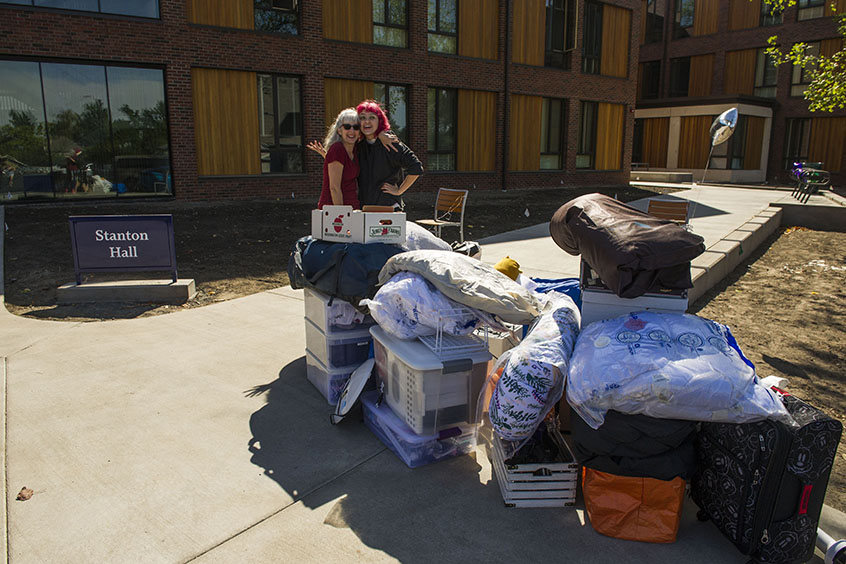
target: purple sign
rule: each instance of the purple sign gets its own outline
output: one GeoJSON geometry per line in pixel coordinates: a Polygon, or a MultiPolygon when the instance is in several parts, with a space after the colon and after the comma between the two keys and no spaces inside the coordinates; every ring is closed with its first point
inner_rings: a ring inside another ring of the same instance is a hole
{"type": "Polygon", "coordinates": [[[174,282],[177,278],[174,237],[172,215],[166,214],[157,215],[70,216],[69,220],[77,284],[81,284],[81,273],[86,272],[161,271],[170,271],[174,282]]]}

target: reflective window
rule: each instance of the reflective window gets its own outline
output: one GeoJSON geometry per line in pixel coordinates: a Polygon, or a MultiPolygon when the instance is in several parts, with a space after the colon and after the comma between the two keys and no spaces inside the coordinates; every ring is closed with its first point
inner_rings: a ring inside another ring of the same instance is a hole
{"type": "Polygon", "coordinates": [[[258,95],[261,160],[262,173],[301,173],[303,169],[303,129],[301,103],[300,81],[299,77],[276,75],[266,75],[258,74],[258,95]]]}
{"type": "Polygon", "coordinates": [[[159,18],[160,16],[158,0],[134,0],[130,2],[123,0],[4,0],[0,3],[7,3],[39,7],[104,13],[152,18],[159,18]]]}
{"type": "Polygon", "coordinates": [[[373,0],[372,6],[373,10],[373,44],[384,45],[398,47],[407,47],[407,8],[405,0],[373,0]]]}
{"type": "Polygon", "coordinates": [[[670,60],[670,74],[669,97],[684,97],[688,96],[689,88],[690,66],[690,57],[675,58],[670,60]]]}
{"type": "MultiPolygon", "coordinates": [[[[803,96],[807,88],[811,81],[811,76],[816,67],[812,62],[804,67],[797,65],[792,66],[791,83],[791,96],[803,96]]],[[[808,44],[804,54],[818,57],[820,53],[821,42],[813,42],[808,44]]]]}
{"type": "Polygon", "coordinates": [[[455,89],[429,88],[428,93],[427,121],[428,125],[427,135],[428,139],[428,170],[455,170],[456,149],[457,93],[455,89]]]}
{"type": "Polygon", "coordinates": [[[564,127],[564,100],[558,99],[544,98],[542,104],[541,128],[540,169],[564,169],[563,135],[564,127]]]}
{"type": "Polygon", "coordinates": [[[759,25],[763,27],[776,25],[780,25],[783,21],[783,13],[782,9],[776,6],[772,6],[766,2],[761,2],[760,11],[761,9],[759,25]]]}
{"type": "Polygon", "coordinates": [[[299,33],[299,17],[298,4],[297,0],[254,0],[254,26],[256,30],[295,35],[299,33]]]}
{"type": "Polygon", "coordinates": [[[602,33],[602,5],[594,2],[585,2],[584,29],[582,63],[582,73],[599,74],[601,65],[602,33]]]}
{"type": "Polygon", "coordinates": [[[646,10],[643,42],[648,43],[661,42],[663,38],[664,17],[666,8],[665,0],[647,0],[647,6],[646,10]]]}
{"type": "Polygon", "coordinates": [[[807,118],[802,118],[798,119],[787,119],[785,125],[785,135],[783,165],[783,169],[792,169],[795,162],[804,162],[808,161],[809,155],[809,145],[811,120],[807,118]]]}
{"type": "Polygon", "coordinates": [[[798,21],[820,18],[825,15],[825,0],[798,0],[798,15],[797,17],[798,21]]]}
{"type": "Polygon", "coordinates": [[[575,48],[576,40],[576,0],[546,0],[545,65],[569,69],[570,63],[569,52],[575,48]]]}
{"type": "Polygon", "coordinates": [[[757,50],[756,58],[755,82],[754,95],[764,97],[776,97],[777,78],[778,70],[771,57],[766,54],[764,47],[757,50]]]}
{"type": "Polygon", "coordinates": [[[598,102],[582,101],[581,106],[580,126],[579,135],[579,145],[576,157],[576,169],[593,169],[595,165],[596,141],[596,133],[598,113],[598,102]]]}
{"type": "Polygon", "coordinates": [[[428,0],[428,51],[456,54],[457,50],[457,0],[428,0]]]}
{"type": "Polygon", "coordinates": [[[407,106],[408,102],[408,91],[407,86],[378,83],[374,83],[374,94],[375,100],[379,102],[386,111],[392,130],[404,143],[408,144],[408,110],[407,106]]]}
{"type": "Polygon", "coordinates": [[[675,38],[683,38],[691,36],[695,18],[695,0],[676,0],[674,35],[675,38]]]}
{"type": "Polygon", "coordinates": [[[641,75],[639,80],[640,92],[641,99],[649,99],[658,98],[660,94],[660,81],[661,61],[657,60],[641,63],[641,75]]]}
{"type": "Polygon", "coordinates": [[[5,85],[0,100],[0,154],[6,155],[3,165],[6,199],[108,197],[131,195],[172,194],[163,74],[162,70],[94,65],[0,61],[0,81],[5,85]]]}

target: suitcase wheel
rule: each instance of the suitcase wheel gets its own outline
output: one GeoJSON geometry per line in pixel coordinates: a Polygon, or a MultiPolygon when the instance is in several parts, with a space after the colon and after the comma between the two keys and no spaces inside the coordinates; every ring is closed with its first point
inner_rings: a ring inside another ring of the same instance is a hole
{"type": "Polygon", "coordinates": [[[701,509],[697,511],[696,517],[698,521],[703,522],[707,521],[710,519],[709,515],[703,510],[701,509]]]}

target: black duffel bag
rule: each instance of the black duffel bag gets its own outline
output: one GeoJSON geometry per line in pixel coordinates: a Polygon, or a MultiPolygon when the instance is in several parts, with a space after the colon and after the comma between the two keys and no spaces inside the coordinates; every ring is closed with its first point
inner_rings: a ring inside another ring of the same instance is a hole
{"type": "Polygon", "coordinates": [[[310,288],[351,303],[358,309],[366,312],[366,308],[358,305],[359,300],[374,297],[377,288],[379,273],[389,258],[403,251],[399,246],[382,243],[334,243],[307,236],[297,240],[288,260],[287,271],[291,287],[295,289],[310,288]]]}

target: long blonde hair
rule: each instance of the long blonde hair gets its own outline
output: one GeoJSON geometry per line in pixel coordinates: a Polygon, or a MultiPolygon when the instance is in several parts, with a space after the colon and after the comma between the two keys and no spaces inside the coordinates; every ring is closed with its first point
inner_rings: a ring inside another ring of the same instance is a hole
{"type": "Polygon", "coordinates": [[[328,151],[331,145],[341,140],[338,130],[343,124],[359,124],[358,115],[355,109],[351,107],[343,110],[339,113],[334,122],[328,130],[323,143],[324,148],[328,151]]]}

